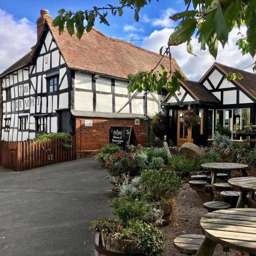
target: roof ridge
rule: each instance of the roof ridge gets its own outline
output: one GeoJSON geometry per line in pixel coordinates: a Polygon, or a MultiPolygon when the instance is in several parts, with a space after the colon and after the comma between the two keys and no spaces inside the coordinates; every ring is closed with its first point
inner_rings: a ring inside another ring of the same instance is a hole
{"type": "Polygon", "coordinates": [[[225,69],[225,67],[233,69],[244,72],[251,75],[256,75],[256,74],[245,70],[230,66],[217,62],[214,63],[218,66],[219,65],[224,67],[225,69]]]}

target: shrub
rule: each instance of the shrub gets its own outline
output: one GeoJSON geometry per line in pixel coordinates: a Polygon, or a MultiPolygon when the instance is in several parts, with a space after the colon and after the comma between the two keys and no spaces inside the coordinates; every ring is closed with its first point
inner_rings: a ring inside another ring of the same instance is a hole
{"type": "Polygon", "coordinates": [[[252,166],[256,166],[256,147],[253,148],[253,149],[248,152],[247,158],[248,164],[252,166]]]}
{"type": "Polygon", "coordinates": [[[146,148],[145,151],[146,156],[147,154],[148,162],[150,163],[154,157],[161,157],[163,159],[165,164],[167,164],[168,160],[168,156],[166,150],[163,148],[146,148]]]}
{"type": "Polygon", "coordinates": [[[134,245],[135,243],[137,250],[138,248],[141,254],[141,255],[152,256],[156,256],[161,255],[164,245],[164,240],[162,232],[156,228],[156,227],[151,224],[148,224],[142,221],[137,220],[135,221],[130,221],[127,226],[118,233],[114,236],[119,240],[124,241],[131,241],[131,243],[126,243],[124,249],[128,256],[133,251],[134,245]]]}
{"type": "Polygon", "coordinates": [[[103,162],[107,161],[111,155],[121,150],[119,146],[115,144],[106,144],[108,145],[104,145],[101,149],[99,153],[98,153],[96,157],[97,157],[97,159],[103,162]]]}
{"type": "Polygon", "coordinates": [[[160,169],[164,167],[165,166],[164,161],[165,160],[161,157],[153,157],[150,163],[149,164],[149,169],[160,169]]]}
{"type": "Polygon", "coordinates": [[[146,170],[142,172],[141,180],[142,186],[144,190],[146,195],[152,200],[154,201],[158,201],[164,198],[168,199],[176,194],[180,188],[181,184],[181,180],[180,179],[175,173],[171,171],[155,170],[146,170]]]}
{"type": "Polygon", "coordinates": [[[113,213],[118,217],[123,225],[126,226],[131,219],[142,220],[146,220],[148,217],[150,210],[150,206],[144,201],[127,197],[121,197],[113,200],[113,204],[112,205],[113,209],[113,213]]]}
{"type": "Polygon", "coordinates": [[[200,164],[200,165],[204,163],[211,162],[217,162],[221,161],[221,157],[220,153],[212,149],[210,149],[210,150],[206,152],[206,154],[198,159],[200,164]]]}
{"type": "Polygon", "coordinates": [[[132,154],[130,154],[124,151],[120,151],[115,153],[110,157],[110,160],[112,164],[108,166],[110,166],[110,174],[115,177],[129,174],[132,168],[133,161],[133,157],[132,154]]]}
{"type": "Polygon", "coordinates": [[[134,198],[139,196],[141,191],[140,192],[141,177],[139,176],[134,178],[133,178],[130,183],[128,183],[126,182],[122,184],[120,188],[120,192],[119,195],[122,196],[127,196],[134,197],[134,198]]]}
{"type": "Polygon", "coordinates": [[[195,159],[191,159],[186,157],[183,155],[177,154],[179,155],[173,155],[170,159],[169,157],[169,162],[168,166],[174,171],[178,174],[181,173],[189,173],[197,170],[198,166],[197,167],[197,162],[195,159]]]}

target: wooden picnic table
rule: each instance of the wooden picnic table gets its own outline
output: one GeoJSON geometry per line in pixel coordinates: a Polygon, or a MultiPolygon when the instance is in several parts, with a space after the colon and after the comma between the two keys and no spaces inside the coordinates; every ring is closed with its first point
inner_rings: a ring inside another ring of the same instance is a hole
{"type": "Polygon", "coordinates": [[[205,238],[203,242],[196,255],[197,256],[212,256],[214,252],[216,245],[220,244],[228,248],[237,250],[242,252],[246,252],[250,254],[250,256],[256,256],[256,208],[232,208],[234,209],[221,210],[215,211],[207,214],[201,218],[200,224],[205,234],[205,238]]]}
{"type": "Polygon", "coordinates": [[[246,170],[248,167],[248,165],[244,164],[228,162],[211,162],[209,163],[205,163],[201,165],[202,168],[208,170],[210,170],[211,174],[211,184],[214,184],[215,182],[217,172],[226,172],[230,173],[232,171],[240,170],[242,175],[243,176],[247,176],[246,170]]]}
{"type": "Polygon", "coordinates": [[[256,190],[256,177],[250,176],[248,177],[242,177],[232,178],[228,180],[228,183],[237,189],[238,189],[241,191],[237,204],[237,208],[243,208],[247,201],[247,196],[249,193],[249,197],[253,199],[254,197],[254,193],[256,190]]]}

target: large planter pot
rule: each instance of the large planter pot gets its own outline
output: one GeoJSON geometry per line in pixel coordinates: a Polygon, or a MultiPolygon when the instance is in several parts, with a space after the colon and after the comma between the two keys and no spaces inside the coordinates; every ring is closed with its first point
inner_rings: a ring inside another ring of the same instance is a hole
{"type": "MultiPolygon", "coordinates": [[[[105,237],[102,233],[96,231],[94,240],[95,252],[95,256],[127,256],[127,252],[122,251],[120,248],[120,244],[116,241],[111,240],[105,237]]],[[[143,256],[143,254],[138,250],[134,249],[134,252],[130,252],[129,255],[134,256],[143,256]]]]}

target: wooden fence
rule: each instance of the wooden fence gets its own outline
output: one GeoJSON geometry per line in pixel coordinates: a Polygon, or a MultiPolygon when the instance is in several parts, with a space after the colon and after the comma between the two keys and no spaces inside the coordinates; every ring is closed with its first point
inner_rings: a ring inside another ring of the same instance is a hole
{"type": "Polygon", "coordinates": [[[18,142],[1,142],[1,165],[6,168],[12,169],[18,171],[20,171],[59,162],[74,160],[76,157],[75,139],[73,136],[71,146],[67,147],[62,140],[57,139],[49,141],[43,142],[30,141],[18,142]]]}

